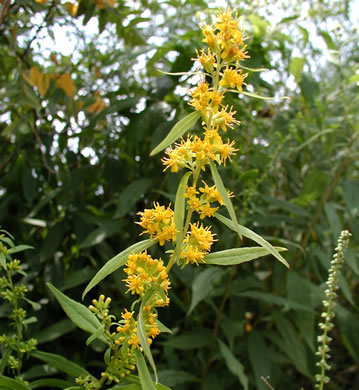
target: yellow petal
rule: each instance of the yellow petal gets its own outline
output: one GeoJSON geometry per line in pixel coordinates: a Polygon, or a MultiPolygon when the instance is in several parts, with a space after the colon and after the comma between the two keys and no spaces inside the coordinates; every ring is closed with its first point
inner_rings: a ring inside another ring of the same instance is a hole
{"type": "Polygon", "coordinates": [[[60,76],[59,80],[59,84],[61,88],[65,91],[66,95],[72,97],[75,95],[76,91],[75,87],[70,75],[66,73],[64,73],[60,76]]]}

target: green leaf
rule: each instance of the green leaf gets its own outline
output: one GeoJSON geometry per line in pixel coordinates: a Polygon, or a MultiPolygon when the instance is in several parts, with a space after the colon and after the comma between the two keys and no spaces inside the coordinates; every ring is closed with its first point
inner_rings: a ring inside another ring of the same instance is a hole
{"type": "Polygon", "coordinates": [[[50,388],[54,387],[58,388],[65,389],[72,386],[71,382],[59,379],[51,378],[45,378],[43,379],[39,379],[34,381],[30,383],[29,387],[32,389],[41,388],[50,388]]]}
{"type": "Polygon", "coordinates": [[[181,245],[183,240],[183,237],[186,232],[183,231],[184,224],[185,206],[185,198],[184,196],[186,191],[186,187],[188,180],[192,173],[188,171],[182,178],[177,190],[175,203],[174,214],[174,218],[175,226],[177,231],[176,236],[176,240],[175,255],[177,260],[179,260],[180,256],[181,245]]]}
{"type": "Polygon", "coordinates": [[[7,270],[7,266],[6,259],[5,255],[1,252],[0,253],[0,265],[6,270],[7,270]]]}
{"type": "Polygon", "coordinates": [[[144,358],[141,352],[139,352],[136,348],[135,352],[136,364],[138,371],[141,384],[143,390],[156,390],[156,387],[152,380],[152,379],[147,366],[144,358]]]}
{"type": "Polygon", "coordinates": [[[215,267],[211,267],[205,269],[196,276],[193,281],[192,286],[192,298],[190,307],[187,313],[187,317],[197,305],[201,301],[207,297],[213,290],[213,289],[223,276],[224,275],[224,271],[215,267]]]}
{"type": "MultiPolygon", "coordinates": [[[[143,317],[143,308],[146,304],[146,296],[145,296],[141,304],[139,312],[137,330],[139,341],[144,352],[154,372],[156,380],[157,383],[158,381],[157,372],[155,363],[153,359],[151,351],[147,340],[147,336],[145,328],[145,325],[143,317]]],[[[145,294],[149,296],[148,297],[152,295],[154,291],[150,290],[145,294]]]]}
{"type": "Polygon", "coordinates": [[[304,148],[315,141],[318,138],[324,135],[332,132],[336,130],[333,128],[328,128],[330,129],[325,129],[316,133],[316,134],[311,137],[306,141],[294,150],[297,151],[298,151],[304,148]]]}
{"type": "Polygon", "coordinates": [[[91,375],[86,369],[75,363],[63,357],[63,356],[51,353],[36,350],[38,351],[31,352],[31,356],[44,362],[57,369],[62,372],[66,373],[74,377],[82,376],[86,376],[91,375]]]}
{"type": "Polygon", "coordinates": [[[173,333],[171,329],[170,329],[161,322],[156,317],[155,321],[161,333],[167,333],[171,334],[173,333]]]}
{"type": "Polygon", "coordinates": [[[218,341],[221,353],[225,360],[228,368],[238,379],[239,381],[242,385],[244,389],[244,390],[248,390],[248,379],[244,372],[244,367],[234,355],[227,345],[222,342],[222,341],[218,339],[218,341]]]}
{"type": "Polygon", "coordinates": [[[264,339],[258,331],[253,331],[249,333],[248,344],[248,352],[249,358],[254,374],[256,385],[256,389],[261,390],[269,390],[267,386],[261,379],[262,376],[266,378],[272,376],[271,367],[271,359],[270,352],[267,347],[264,339]]]}
{"type": "Polygon", "coordinates": [[[8,359],[11,354],[11,349],[7,348],[6,348],[4,353],[2,355],[0,362],[0,375],[2,375],[3,374],[5,369],[7,365],[8,359]]]}
{"type": "MultiPolygon", "coordinates": [[[[236,248],[220,251],[210,253],[204,257],[206,264],[217,265],[221,265],[225,266],[239,264],[253,260],[260,257],[265,256],[272,253],[266,248],[262,247],[244,247],[240,248],[236,248]]],[[[275,247],[273,248],[279,252],[281,251],[285,251],[288,249],[281,247],[275,247]]]]}
{"type": "Polygon", "coordinates": [[[228,211],[233,223],[237,225],[237,218],[234,209],[233,205],[225,188],[222,180],[215,165],[212,161],[209,161],[210,165],[210,167],[213,179],[219,193],[228,211]]]}
{"type": "Polygon", "coordinates": [[[157,72],[168,75],[180,76],[187,75],[199,75],[201,76],[206,75],[210,76],[210,75],[204,72],[170,72],[166,72],[159,69],[155,69],[157,72]]]}
{"type": "Polygon", "coordinates": [[[290,268],[287,262],[279,253],[273,246],[260,236],[254,232],[247,228],[239,224],[235,224],[227,218],[218,213],[215,213],[215,217],[224,224],[232,230],[237,232],[242,235],[256,242],[260,245],[265,248],[275,257],[282,263],[287,267],[290,268]]]}
{"type": "Polygon", "coordinates": [[[26,385],[14,379],[1,375],[0,376],[0,389],[19,390],[28,390],[31,388],[26,385]]]}
{"type": "Polygon", "coordinates": [[[65,318],[65,319],[58,321],[46,328],[42,330],[38,333],[34,335],[39,344],[54,340],[67,333],[71,332],[75,327],[73,323],[73,322],[68,319],[65,318]]]}
{"type": "MultiPolygon", "coordinates": [[[[84,330],[92,334],[96,332],[101,325],[100,321],[96,317],[88,308],[80,303],[75,301],[68,297],[49,283],[46,284],[52,292],[59,303],[67,315],[75,325],[84,330]]],[[[100,337],[101,341],[107,343],[105,337],[100,337]]]]}
{"type": "Polygon", "coordinates": [[[106,277],[124,265],[127,261],[129,255],[133,252],[138,253],[150,247],[155,244],[155,241],[149,239],[145,240],[136,243],[118,254],[112,258],[98,271],[94,277],[87,286],[83,293],[82,298],[83,300],[87,293],[101,281],[106,277]]]}
{"type": "Polygon", "coordinates": [[[303,70],[305,62],[304,58],[294,57],[290,60],[289,67],[289,71],[293,74],[295,78],[297,83],[300,83],[301,77],[303,70]]]}
{"type": "Polygon", "coordinates": [[[29,249],[34,249],[34,247],[27,245],[20,245],[16,246],[10,249],[8,252],[10,254],[18,253],[29,249]]]}
{"type": "Polygon", "coordinates": [[[226,89],[226,91],[235,93],[240,94],[246,95],[247,96],[256,98],[264,100],[268,100],[283,99],[287,99],[291,100],[292,99],[288,96],[276,97],[269,97],[258,95],[259,94],[244,91],[240,91],[232,89],[226,89]]]}
{"type": "Polygon", "coordinates": [[[162,370],[158,372],[159,378],[162,383],[166,383],[167,385],[172,387],[173,386],[179,385],[185,383],[192,383],[199,382],[199,379],[195,376],[194,375],[187,372],[173,369],[165,369],[167,370],[162,370]]]}
{"type": "Polygon", "coordinates": [[[306,311],[313,312],[312,308],[300,303],[291,300],[283,297],[264,292],[256,291],[245,291],[247,292],[236,293],[232,293],[237,296],[241,296],[254,299],[263,301],[267,303],[286,307],[290,309],[306,311]]]}
{"type": "Polygon", "coordinates": [[[170,145],[183,135],[184,133],[194,125],[201,116],[201,112],[196,111],[189,114],[183,118],[172,128],[170,132],[165,138],[150,154],[151,157],[156,154],[170,145]]]}
{"type": "Polygon", "coordinates": [[[164,346],[173,348],[181,350],[189,350],[194,349],[201,348],[210,344],[212,333],[211,329],[200,328],[202,329],[197,329],[175,336],[171,336],[167,341],[163,343],[164,346]]]}
{"type": "MultiPolygon", "coordinates": [[[[126,378],[128,381],[133,383],[139,386],[139,390],[141,390],[141,382],[139,377],[131,374],[126,377],[126,378]]],[[[158,383],[154,385],[155,386],[157,390],[171,390],[170,388],[162,384],[158,383]]],[[[119,388],[120,386],[119,387],[115,387],[115,388],[119,388]]]]}
{"type": "Polygon", "coordinates": [[[87,346],[91,344],[95,339],[101,339],[101,335],[103,335],[105,329],[103,324],[101,324],[101,326],[97,329],[95,333],[94,333],[86,340],[86,344],[87,346]]]}

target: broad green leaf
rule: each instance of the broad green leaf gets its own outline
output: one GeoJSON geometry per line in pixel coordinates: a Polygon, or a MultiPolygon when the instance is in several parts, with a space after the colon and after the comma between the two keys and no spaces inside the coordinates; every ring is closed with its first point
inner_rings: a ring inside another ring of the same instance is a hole
{"type": "Polygon", "coordinates": [[[129,255],[133,252],[138,253],[150,247],[155,244],[155,241],[148,239],[149,240],[144,240],[140,242],[136,243],[123,251],[112,258],[98,271],[94,277],[87,286],[83,293],[82,298],[83,300],[87,293],[101,281],[106,277],[124,265],[127,261],[129,255]]]}
{"type": "Polygon", "coordinates": [[[210,267],[205,269],[198,274],[193,281],[192,288],[192,297],[191,304],[188,310],[187,317],[197,305],[201,301],[207,297],[213,290],[216,284],[220,281],[224,274],[224,270],[220,269],[216,267],[210,267]]]}
{"type": "MultiPolygon", "coordinates": [[[[75,325],[84,330],[92,334],[96,332],[101,325],[100,321],[96,317],[88,308],[80,303],[75,301],[64,294],[52,285],[53,284],[48,283],[46,284],[52,292],[59,303],[67,315],[75,325]]],[[[101,337],[100,340],[106,343],[105,337],[101,337]]]]}
{"type": "Polygon", "coordinates": [[[94,333],[86,340],[86,344],[87,346],[91,344],[95,339],[101,339],[101,335],[103,335],[105,329],[103,324],[101,324],[101,326],[97,329],[95,333],[94,333]]]}
{"type": "Polygon", "coordinates": [[[196,111],[189,114],[183,118],[172,128],[170,132],[166,137],[149,155],[152,156],[163,150],[174,142],[179,138],[189,129],[194,125],[201,116],[201,112],[196,111]]]}
{"type": "Polygon", "coordinates": [[[244,368],[243,366],[235,356],[226,344],[225,344],[220,340],[218,339],[221,354],[224,358],[226,362],[228,369],[237,377],[239,381],[242,385],[244,390],[248,390],[248,379],[244,372],[244,368]]]}
{"type": "Polygon", "coordinates": [[[182,241],[183,241],[183,237],[186,232],[183,231],[184,224],[185,206],[185,198],[184,196],[186,191],[186,187],[188,180],[192,173],[188,171],[182,178],[177,190],[175,203],[174,214],[174,218],[175,226],[177,231],[176,236],[176,243],[175,253],[176,259],[179,260],[182,241]]]}
{"type": "Polygon", "coordinates": [[[141,352],[139,352],[136,348],[135,352],[136,364],[138,371],[141,384],[143,390],[156,390],[156,387],[152,379],[147,366],[144,358],[141,352]]]}
{"type": "Polygon", "coordinates": [[[289,268],[289,264],[287,262],[279,253],[273,246],[260,236],[254,232],[247,228],[239,224],[235,224],[227,218],[218,213],[215,213],[215,217],[224,224],[232,230],[237,232],[242,235],[256,242],[260,245],[265,248],[275,257],[282,263],[289,268]]]}
{"type": "Polygon", "coordinates": [[[79,386],[70,386],[72,387],[68,387],[64,390],[83,390],[83,387],[79,386]]]}
{"type": "Polygon", "coordinates": [[[63,356],[51,353],[36,350],[38,351],[31,352],[31,356],[44,362],[57,369],[62,372],[66,373],[74,377],[82,376],[86,376],[91,375],[86,369],[75,363],[63,357],[63,356]]]}
{"type": "Polygon", "coordinates": [[[72,383],[71,382],[60,379],[52,378],[42,378],[44,379],[39,379],[34,381],[30,383],[29,387],[32,389],[43,388],[54,388],[52,387],[58,388],[65,389],[69,387],[69,386],[72,387],[72,383]]]}
{"type": "Polygon", "coordinates": [[[154,372],[156,380],[156,384],[158,381],[157,372],[155,363],[152,356],[151,350],[148,343],[147,338],[143,316],[143,309],[146,304],[147,299],[154,293],[153,290],[149,290],[146,294],[142,301],[139,312],[138,320],[137,333],[139,340],[141,346],[154,372]]]}
{"type": "MultiPolygon", "coordinates": [[[[225,266],[239,264],[253,260],[260,257],[265,256],[272,253],[266,248],[262,247],[244,247],[240,248],[236,248],[215,252],[210,253],[204,257],[206,264],[217,265],[221,265],[225,266]]],[[[278,252],[282,251],[286,251],[288,249],[281,247],[274,247],[278,252]]]]}
{"type": "Polygon", "coordinates": [[[215,165],[211,160],[210,163],[210,167],[213,179],[219,193],[225,205],[234,224],[238,223],[237,222],[237,218],[231,201],[226,189],[225,188],[223,182],[215,165]]]}
{"type": "Polygon", "coordinates": [[[1,375],[0,376],[0,389],[20,390],[28,390],[31,388],[26,385],[14,379],[1,375]]]}

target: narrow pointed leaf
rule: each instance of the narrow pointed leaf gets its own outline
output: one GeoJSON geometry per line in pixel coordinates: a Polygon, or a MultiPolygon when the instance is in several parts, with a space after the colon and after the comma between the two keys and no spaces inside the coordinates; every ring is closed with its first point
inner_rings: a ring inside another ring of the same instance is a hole
{"type": "Polygon", "coordinates": [[[49,388],[47,389],[54,388],[58,388],[65,389],[70,387],[68,386],[72,387],[72,383],[71,382],[60,379],[52,378],[42,378],[44,379],[39,379],[31,382],[29,386],[30,386],[31,389],[44,388],[49,388]]]}
{"type": "Polygon", "coordinates": [[[176,244],[175,253],[177,261],[180,255],[181,245],[185,232],[183,232],[184,219],[185,211],[185,200],[184,196],[186,191],[186,187],[188,180],[192,173],[188,171],[182,178],[177,190],[175,204],[174,214],[174,218],[175,226],[177,231],[176,236],[176,244]]]}
{"type": "Polygon", "coordinates": [[[221,353],[225,360],[228,368],[239,380],[245,390],[248,390],[248,379],[244,372],[244,368],[243,366],[235,356],[226,344],[225,345],[222,341],[218,340],[219,345],[221,353]]]}
{"type": "MultiPolygon", "coordinates": [[[[205,256],[204,261],[205,259],[206,264],[217,265],[222,265],[224,266],[240,264],[246,262],[256,259],[260,257],[265,256],[272,253],[267,248],[263,247],[244,247],[240,248],[235,248],[211,253],[205,256]]],[[[281,251],[285,251],[288,249],[281,247],[275,247],[273,248],[279,252],[281,251]]]]}
{"type": "Polygon", "coordinates": [[[178,122],[176,124],[165,138],[149,155],[152,156],[163,150],[174,142],[179,138],[184,135],[184,133],[194,125],[201,116],[201,112],[195,111],[183,118],[178,122]]]}
{"type": "Polygon", "coordinates": [[[21,383],[14,379],[1,375],[0,376],[0,389],[19,390],[30,390],[30,387],[22,383],[21,383]]]}
{"type": "Polygon", "coordinates": [[[163,74],[176,76],[189,75],[199,75],[203,76],[204,74],[210,76],[210,74],[199,71],[197,72],[167,72],[157,69],[155,70],[163,74]]]}
{"type": "Polygon", "coordinates": [[[287,267],[290,268],[287,262],[272,245],[256,233],[247,228],[232,221],[222,215],[218,213],[215,213],[215,217],[221,222],[234,231],[254,241],[258,244],[265,248],[276,258],[287,267]]]}
{"type": "Polygon", "coordinates": [[[118,254],[112,258],[97,272],[93,278],[89,283],[83,293],[82,298],[83,300],[88,292],[107,276],[114,272],[125,264],[129,256],[132,252],[137,253],[142,251],[150,247],[155,244],[155,241],[148,239],[149,240],[144,240],[133,245],[118,254]]]}
{"type": "MultiPolygon", "coordinates": [[[[52,292],[59,303],[67,315],[75,325],[84,330],[92,334],[96,333],[101,324],[94,314],[84,305],[68,297],[52,285],[52,284],[48,283],[46,284],[52,292]]],[[[100,336],[99,339],[106,343],[105,338],[100,336]]]]}
{"type": "Polygon", "coordinates": [[[146,304],[148,297],[152,296],[154,292],[151,290],[149,291],[148,291],[143,299],[139,312],[138,321],[137,334],[142,348],[155,374],[156,382],[157,383],[158,381],[157,372],[154,360],[153,359],[151,351],[148,343],[147,338],[143,316],[143,308],[146,304]]]}
{"type": "Polygon", "coordinates": [[[248,96],[264,100],[268,100],[285,99],[292,99],[288,96],[276,97],[272,97],[262,96],[255,93],[248,92],[235,90],[233,89],[226,89],[226,91],[235,93],[239,93],[248,96]]]}
{"type": "Polygon", "coordinates": [[[264,68],[252,68],[244,66],[240,64],[239,67],[242,69],[247,70],[253,72],[258,72],[267,71],[270,69],[264,68]]]}
{"type": "Polygon", "coordinates": [[[91,375],[86,369],[75,363],[67,359],[60,355],[55,354],[41,351],[35,351],[31,353],[31,356],[44,362],[57,369],[62,372],[66,373],[74,377],[82,376],[86,376],[91,375]]]}
{"type": "Polygon", "coordinates": [[[232,202],[231,201],[226,189],[225,188],[223,182],[215,165],[211,160],[210,162],[210,167],[213,179],[219,193],[224,203],[233,222],[233,223],[237,223],[237,219],[232,202]]]}
{"type": "Polygon", "coordinates": [[[152,379],[149,371],[144,358],[141,352],[137,350],[135,350],[136,365],[137,367],[141,385],[143,390],[156,390],[156,387],[152,379]]]}

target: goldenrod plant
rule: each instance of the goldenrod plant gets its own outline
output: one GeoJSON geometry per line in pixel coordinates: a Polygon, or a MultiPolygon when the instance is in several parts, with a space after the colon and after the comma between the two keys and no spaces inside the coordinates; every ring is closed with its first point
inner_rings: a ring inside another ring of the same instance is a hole
{"type": "Polygon", "coordinates": [[[316,353],[319,357],[317,364],[320,370],[315,379],[317,383],[315,387],[318,389],[323,390],[325,384],[329,383],[330,379],[325,373],[330,370],[331,366],[328,362],[330,358],[330,343],[332,339],[328,334],[334,326],[333,320],[335,316],[334,308],[336,303],[337,295],[336,291],[339,289],[339,276],[344,260],[344,252],[348,245],[351,234],[348,230],[343,230],[340,235],[338,241],[329,271],[325,293],[326,298],[323,302],[324,309],[321,315],[323,321],[319,324],[322,334],[318,338],[318,349],[316,353]]]}
{"type": "Polygon", "coordinates": [[[5,314],[8,318],[8,332],[0,335],[0,348],[2,353],[2,357],[0,363],[0,374],[9,373],[20,382],[24,382],[22,376],[22,368],[24,359],[28,357],[30,352],[36,350],[37,340],[34,338],[26,339],[26,332],[28,324],[37,319],[28,316],[25,308],[29,303],[35,307],[40,305],[28,300],[26,296],[28,289],[23,280],[26,275],[19,259],[12,256],[32,247],[24,245],[15,245],[13,237],[6,231],[0,229],[0,291],[1,299],[5,302],[6,310],[5,314]]]}
{"type": "Polygon", "coordinates": [[[226,189],[217,168],[231,162],[231,157],[239,151],[226,135],[241,123],[235,117],[236,111],[225,103],[226,93],[241,93],[248,69],[241,64],[249,55],[246,50],[245,35],[240,26],[240,18],[231,11],[227,10],[218,13],[215,23],[202,25],[203,41],[207,47],[198,51],[194,61],[201,69],[191,73],[198,77],[198,85],[192,90],[190,104],[195,110],[177,123],[162,142],[152,151],[151,156],[165,150],[165,156],[161,159],[165,169],[174,173],[183,172],[177,191],[174,205],[153,204],[153,208],[139,212],[139,225],[144,229],[142,234],[148,234],[149,238],[135,244],[108,261],[97,273],[85,289],[83,298],[95,285],[122,266],[127,276],[124,282],[135,299],[131,307],[123,309],[120,320],[109,312],[110,299],[102,295],[93,301],[88,311],[83,311],[86,321],[75,318],[69,306],[75,308],[77,304],[49,285],[67,314],[83,329],[90,330],[86,323],[91,322],[92,332],[89,342],[97,338],[105,342],[108,348],[105,354],[106,369],[98,380],[91,375],[78,377],[77,382],[84,389],[99,389],[112,383],[140,383],[143,389],[165,388],[157,384],[156,367],[150,348],[154,338],[162,331],[170,331],[158,320],[158,308],[169,305],[168,292],[171,286],[169,273],[173,266],[184,267],[190,265],[212,264],[225,266],[238,264],[271,254],[288,267],[287,261],[278,253],[285,248],[276,248],[254,232],[239,224],[231,200],[235,196],[226,189]],[[221,239],[212,232],[210,225],[205,225],[207,218],[214,217],[240,236],[244,236],[256,242],[259,246],[236,248],[210,253],[214,242],[221,239]],[[157,244],[163,247],[167,244],[172,247],[165,252],[166,260],[152,258],[148,250],[157,244]],[[199,121],[201,130],[195,134],[184,135],[199,121]],[[145,356],[154,373],[154,383],[146,364],[145,356]],[[220,207],[227,210],[229,218],[219,211],[220,207]],[[208,169],[211,175],[209,179],[204,177],[208,169]],[[136,367],[139,376],[134,375],[136,367]]]}

